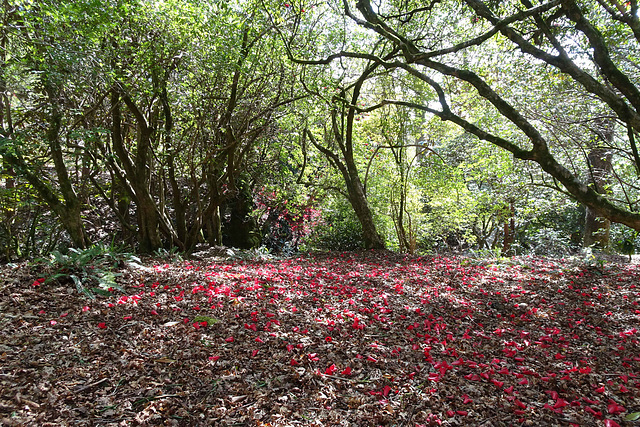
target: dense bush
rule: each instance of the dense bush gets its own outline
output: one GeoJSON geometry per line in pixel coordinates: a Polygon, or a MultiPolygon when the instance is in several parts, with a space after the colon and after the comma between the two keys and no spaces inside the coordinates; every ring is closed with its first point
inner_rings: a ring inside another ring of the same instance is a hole
{"type": "Polygon", "coordinates": [[[356,250],[364,248],[364,242],[362,238],[362,229],[360,224],[353,214],[347,210],[342,210],[335,212],[329,211],[323,212],[323,221],[315,229],[307,245],[307,249],[313,249],[343,251],[347,251],[356,250]]]}

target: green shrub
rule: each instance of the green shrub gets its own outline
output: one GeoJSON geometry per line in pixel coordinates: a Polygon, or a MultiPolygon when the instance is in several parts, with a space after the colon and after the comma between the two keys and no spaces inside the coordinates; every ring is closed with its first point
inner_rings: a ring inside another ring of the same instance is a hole
{"type": "Polygon", "coordinates": [[[323,212],[323,222],[316,227],[311,238],[307,244],[310,249],[315,249],[337,251],[350,251],[364,248],[364,242],[362,236],[362,229],[360,223],[354,215],[348,212],[339,211],[337,212],[323,212]]]}
{"type": "Polygon", "coordinates": [[[566,256],[574,253],[577,249],[572,243],[570,236],[567,233],[557,229],[551,228],[542,228],[533,231],[528,237],[527,241],[528,247],[528,253],[535,255],[550,256],[566,256]]]}

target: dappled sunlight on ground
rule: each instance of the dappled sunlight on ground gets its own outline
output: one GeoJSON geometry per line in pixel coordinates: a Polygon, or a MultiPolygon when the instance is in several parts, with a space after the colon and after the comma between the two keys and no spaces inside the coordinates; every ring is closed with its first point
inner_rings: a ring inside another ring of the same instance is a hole
{"type": "Polygon", "coordinates": [[[238,260],[207,259],[127,269],[119,280],[126,291],[92,301],[80,298],[70,285],[42,284],[23,270],[5,268],[0,290],[2,331],[0,335],[0,419],[6,424],[58,425],[63,424],[274,425],[623,425],[640,411],[640,283],[637,265],[605,263],[599,266],[580,266],[556,260],[517,258],[495,262],[461,258],[404,257],[385,252],[314,255],[288,259],[238,260]]]}

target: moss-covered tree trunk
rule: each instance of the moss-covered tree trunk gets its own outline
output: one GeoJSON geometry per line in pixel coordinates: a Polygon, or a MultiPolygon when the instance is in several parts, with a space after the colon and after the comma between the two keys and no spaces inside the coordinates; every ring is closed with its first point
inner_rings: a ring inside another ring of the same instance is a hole
{"type": "Polygon", "coordinates": [[[514,254],[512,247],[515,241],[516,230],[515,229],[515,205],[513,200],[510,200],[508,205],[504,208],[503,237],[503,246],[501,252],[502,256],[510,256],[514,254]]]}
{"type": "MultiPolygon", "coordinates": [[[[589,152],[587,156],[589,171],[588,185],[594,189],[598,194],[607,194],[608,190],[609,181],[612,171],[612,161],[613,153],[608,147],[613,142],[615,127],[615,122],[611,120],[603,120],[594,121],[595,126],[594,131],[597,135],[596,142],[589,152]]],[[[593,246],[600,249],[607,249],[610,245],[610,231],[611,221],[603,217],[593,208],[586,206],[585,222],[583,242],[584,247],[589,247],[593,246]]]]}
{"type": "Polygon", "coordinates": [[[112,132],[111,132],[113,148],[123,169],[121,179],[122,184],[131,196],[136,206],[136,211],[138,231],[138,243],[140,251],[148,253],[162,247],[162,240],[160,232],[160,213],[150,192],[148,159],[150,147],[152,129],[148,124],[142,113],[127,95],[122,95],[122,99],[132,112],[137,122],[138,127],[137,136],[136,157],[132,160],[125,148],[122,128],[121,101],[121,93],[114,88],[111,97],[112,132]]]}
{"type": "Polygon", "coordinates": [[[347,184],[347,189],[350,203],[362,227],[362,234],[366,249],[383,249],[385,245],[384,241],[377,230],[372,213],[361,182],[354,165],[351,169],[351,173],[347,173],[344,177],[347,184]]]}
{"type": "MultiPolygon", "coordinates": [[[[587,206],[586,208],[584,234],[583,243],[584,247],[589,247],[594,246],[600,249],[607,249],[610,245],[610,231],[611,221],[600,216],[597,211],[587,206]]],[[[612,154],[608,149],[598,148],[594,148],[589,152],[588,157],[590,168],[590,185],[600,194],[606,194],[606,187],[608,183],[608,178],[611,173],[612,163],[611,165],[612,154]]]]}

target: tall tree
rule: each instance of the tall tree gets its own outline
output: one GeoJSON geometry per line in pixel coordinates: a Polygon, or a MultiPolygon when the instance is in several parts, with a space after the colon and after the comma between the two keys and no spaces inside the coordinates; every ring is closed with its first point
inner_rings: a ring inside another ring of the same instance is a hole
{"type": "MultiPolygon", "coordinates": [[[[293,62],[304,67],[302,82],[306,90],[314,96],[314,101],[323,103],[328,108],[320,113],[327,116],[317,118],[322,127],[313,125],[305,131],[311,144],[326,156],[332,166],[338,170],[343,180],[344,194],[351,205],[357,218],[361,225],[364,243],[367,248],[378,249],[385,247],[384,240],[378,231],[360,175],[355,153],[355,121],[359,111],[358,104],[362,102],[363,90],[380,69],[379,64],[367,60],[341,65],[342,71],[334,70],[329,67],[316,71],[310,71],[316,65],[328,65],[332,60],[318,61],[313,58],[314,54],[329,51],[337,43],[351,43],[352,41],[340,41],[345,34],[340,27],[340,19],[332,14],[332,7],[325,5],[313,5],[295,4],[271,14],[271,19],[275,23],[286,47],[287,56],[293,62]],[[323,140],[319,142],[314,134],[315,130],[324,130],[323,140]],[[328,27],[327,21],[335,25],[328,27]]],[[[371,52],[377,52],[379,48],[376,44],[360,40],[371,52]]]]}
{"type": "Polygon", "coordinates": [[[25,178],[33,187],[41,198],[57,216],[70,238],[73,245],[82,248],[90,244],[81,217],[83,208],[71,177],[65,153],[66,149],[64,131],[69,131],[72,120],[68,110],[73,104],[75,95],[65,90],[65,86],[69,85],[83,73],[82,66],[75,66],[80,52],[72,48],[73,42],[64,30],[77,18],[77,14],[82,12],[84,4],[68,7],[56,1],[49,1],[23,7],[12,6],[4,1],[5,19],[8,15],[12,21],[2,32],[5,46],[3,66],[4,96],[9,92],[19,93],[26,89],[22,104],[31,107],[14,114],[12,102],[4,102],[4,112],[11,123],[1,136],[0,151],[4,162],[25,178]],[[28,88],[7,87],[7,50],[12,59],[14,71],[20,74],[12,76],[13,83],[28,82],[28,88]],[[49,179],[46,170],[49,160],[53,165],[53,177],[49,179]],[[31,161],[38,155],[42,156],[37,162],[31,161]],[[7,28],[13,28],[12,32],[7,33],[7,28]],[[30,146],[31,151],[25,150],[25,146],[30,146]]]}
{"type": "MultiPolygon", "coordinates": [[[[633,206],[618,202],[615,197],[600,193],[564,164],[556,149],[556,139],[538,122],[526,115],[526,103],[499,87],[491,73],[491,67],[481,66],[496,52],[508,52],[515,47],[520,58],[529,58],[530,68],[521,75],[511,75],[512,85],[525,84],[527,79],[546,79],[548,66],[568,78],[571,86],[588,94],[629,130],[625,149],[620,151],[620,160],[639,165],[635,136],[640,129],[640,93],[634,83],[637,71],[619,52],[638,48],[638,5],[634,2],[615,8],[604,2],[550,0],[534,6],[528,0],[503,2],[465,0],[462,9],[453,1],[433,1],[426,5],[421,2],[391,1],[374,7],[369,0],[360,0],[355,5],[346,0],[342,3],[344,14],[361,27],[383,38],[385,48],[376,54],[349,46],[317,61],[323,64],[348,58],[366,59],[388,69],[400,69],[412,78],[430,86],[433,102],[418,103],[398,97],[379,101],[422,110],[454,123],[479,138],[490,142],[510,152],[516,158],[534,162],[557,182],[561,189],[603,217],[640,230],[640,216],[633,206]],[[510,132],[497,132],[495,127],[476,122],[456,105],[460,92],[475,91],[485,106],[499,113],[501,124],[510,132]]],[[[563,99],[556,99],[544,108],[554,109],[553,102],[562,104],[563,99]]],[[[378,106],[372,106],[358,111],[368,111],[378,106]]]]}
{"type": "Polygon", "coordinates": [[[356,163],[354,151],[354,122],[357,110],[356,106],[359,101],[362,87],[378,66],[369,64],[351,87],[343,88],[332,100],[332,107],[330,111],[331,121],[330,129],[325,134],[328,140],[328,146],[318,142],[311,131],[306,131],[312,144],[328,158],[332,165],[338,169],[344,180],[348,199],[362,227],[363,239],[366,247],[370,249],[380,249],[385,247],[384,241],[378,232],[374,220],[360,176],[360,172],[356,163]]]}

